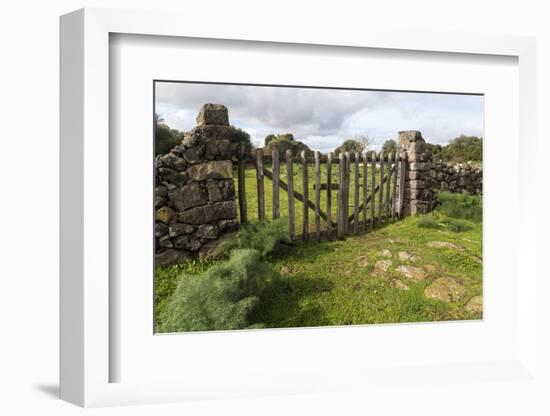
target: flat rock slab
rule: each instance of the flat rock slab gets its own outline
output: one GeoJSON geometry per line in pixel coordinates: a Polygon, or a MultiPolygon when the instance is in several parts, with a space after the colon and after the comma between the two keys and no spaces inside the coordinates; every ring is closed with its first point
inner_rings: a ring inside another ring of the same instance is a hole
{"type": "Polygon", "coordinates": [[[205,162],[191,166],[187,172],[193,181],[201,181],[211,179],[232,179],[232,162],[228,160],[224,160],[222,161],[215,161],[205,162]]]}
{"type": "Polygon", "coordinates": [[[464,307],[465,310],[471,314],[473,314],[477,315],[482,313],[483,309],[483,300],[482,296],[474,296],[468,301],[464,307]]]}
{"type": "Polygon", "coordinates": [[[407,261],[414,262],[418,260],[418,257],[411,254],[405,251],[403,251],[398,253],[399,259],[402,261],[407,261]]]}
{"type": "Polygon", "coordinates": [[[416,281],[421,281],[425,279],[426,278],[426,274],[424,270],[418,267],[402,265],[398,267],[397,266],[396,271],[408,279],[416,281]]]}
{"type": "Polygon", "coordinates": [[[389,258],[393,257],[392,256],[392,254],[390,250],[386,249],[380,251],[376,254],[380,257],[389,258]]]}
{"type": "Polygon", "coordinates": [[[427,298],[436,299],[446,303],[456,302],[463,298],[466,293],[466,288],[461,284],[455,280],[451,278],[447,277],[443,277],[437,279],[424,290],[424,293],[427,298]]]}
{"type": "Polygon", "coordinates": [[[393,280],[392,280],[390,284],[391,287],[396,288],[402,290],[409,290],[409,286],[408,286],[401,281],[397,279],[393,280]]]}
{"type": "Polygon", "coordinates": [[[447,248],[457,250],[463,250],[462,247],[450,242],[440,241],[431,241],[427,243],[428,247],[433,248],[447,248]]]}
{"type": "Polygon", "coordinates": [[[361,256],[359,257],[358,258],[358,266],[361,267],[365,268],[366,267],[369,265],[368,258],[367,256],[361,256]]]}
{"type": "Polygon", "coordinates": [[[391,260],[380,260],[375,263],[375,269],[378,273],[379,272],[387,273],[392,264],[391,260]]]}

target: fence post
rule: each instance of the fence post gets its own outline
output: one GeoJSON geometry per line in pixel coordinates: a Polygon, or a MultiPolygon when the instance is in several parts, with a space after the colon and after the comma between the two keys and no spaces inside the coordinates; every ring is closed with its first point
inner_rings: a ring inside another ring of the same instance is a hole
{"type": "Polygon", "coordinates": [[[332,225],[331,202],[332,194],[331,190],[332,185],[331,183],[332,163],[332,159],[333,153],[329,152],[327,156],[327,202],[326,206],[327,212],[327,223],[326,227],[327,231],[327,238],[330,239],[332,234],[332,225]]]}
{"type": "Polygon", "coordinates": [[[344,208],[345,212],[344,217],[344,229],[345,235],[349,235],[349,220],[348,222],[349,214],[350,187],[351,153],[346,151],[345,156],[345,176],[344,174],[345,182],[345,193],[344,191],[345,199],[345,204],[344,208]]]}
{"type": "Polygon", "coordinates": [[[371,155],[371,188],[370,211],[370,216],[371,228],[373,228],[375,223],[375,200],[376,178],[376,154],[373,152],[371,155]]]}
{"type": "Polygon", "coordinates": [[[279,202],[280,204],[279,191],[280,168],[279,159],[279,153],[276,149],[272,151],[272,168],[273,172],[272,189],[272,216],[273,220],[280,218],[280,209],[279,202]]]}
{"type": "Polygon", "coordinates": [[[378,224],[382,224],[382,218],[383,206],[384,176],[385,171],[384,167],[385,163],[385,158],[383,152],[381,152],[380,155],[380,174],[379,189],[378,212],[378,224]]]}
{"type": "Polygon", "coordinates": [[[238,168],[238,188],[239,192],[238,196],[239,202],[239,208],[240,220],[241,224],[245,224],[248,222],[247,215],[246,186],[245,183],[245,173],[246,163],[244,153],[242,148],[239,155],[238,168]]]}
{"type": "Polygon", "coordinates": [[[391,180],[391,175],[392,157],[392,153],[388,153],[387,175],[386,191],[385,200],[385,210],[386,220],[389,218],[390,214],[390,205],[389,207],[390,202],[391,180]]]}
{"type": "Polygon", "coordinates": [[[320,231],[321,233],[320,224],[320,152],[316,150],[314,154],[315,172],[315,215],[315,226],[316,238],[318,242],[320,239],[320,231]]]}
{"type": "Polygon", "coordinates": [[[288,201],[289,223],[289,229],[291,240],[295,240],[295,205],[294,198],[293,175],[293,157],[291,149],[286,149],[286,165],[287,171],[288,193],[288,201]]]}
{"type": "Polygon", "coordinates": [[[359,230],[359,162],[360,156],[357,151],[354,156],[354,230],[353,228],[354,234],[357,234],[359,230]]]}
{"type": "MultiPolygon", "coordinates": [[[[345,166],[344,153],[340,151],[339,156],[339,173],[338,178],[337,213],[337,238],[342,239],[344,236],[344,219],[345,215],[344,204],[345,199],[344,190],[345,182],[344,178],[345,174],[345,166]]],[[[346,220],[347,223],[347,217],[346,220]]]]}
{"type": "Polygon", "coordinates": [[[366,155],[366,153],[363,157],[363,210],[362,214],[363,224],[363,229],[366,233],[367,229],[367,188],[368,182],[367,184],[368,170],[368,159],[366,155]]]}
{"type": "Polygon", "coordinates": [[[309,237],[309,231],[308,208],[307,202],[308,200],[308,172],[307,163],[306,152],[305,150],[301,152],[302,166],[302,188],[304,200],[303,203],[303,222],[302,239],[306,241],[309,237]]]}
{"type": "Polygon", "coordinates": [[[397,152],[395,154],[395,164],[393,187],[392,209],[392,217],[394,218],[396,217],[397,207],[396,208],[397,200],[397,191],[398,171],[398,167],[400,163],[400,158],[397,152]]]}
{"type": "Polygon", "coordinates": [[[263,161],[263,153],[262,149],[256,149],[256,167],[257,183],[258,205],[258,218],[261,222],[265,217],[265,213],[264,190],[264,184],[263,161]]]}
{"type": "Polygon", "coordinates": [[[399,187],[399,217],[402,218],[403,216],[403,212],[405,197],[405,181],[407,173],[408,156],[406,152],[402,152],[400,174],[399,187]]]}

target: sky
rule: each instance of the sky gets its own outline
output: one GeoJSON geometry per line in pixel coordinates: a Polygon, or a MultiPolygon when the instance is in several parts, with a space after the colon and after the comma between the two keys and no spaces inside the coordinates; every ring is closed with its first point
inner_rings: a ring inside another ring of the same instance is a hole
{"type": "Polygon", "coordinates": [[[156,82],[155,110],[169,127],[182,131],[189,131],[196,125],[195,118],[204,103],[224,104],[228,109],[230,124],[249,132],[254,145],[262,147],[266,135],[290,133],[314,150],[325,152],[331,151],[346,139],[367,136],[374,142],[372,149],[378,150],[386,139],[397,139],[399,130],[420,130],[428,143],[445,144],[461,134],[483,137],[483,96],[408,92],[303,88],[164,82],[156,82]]]}

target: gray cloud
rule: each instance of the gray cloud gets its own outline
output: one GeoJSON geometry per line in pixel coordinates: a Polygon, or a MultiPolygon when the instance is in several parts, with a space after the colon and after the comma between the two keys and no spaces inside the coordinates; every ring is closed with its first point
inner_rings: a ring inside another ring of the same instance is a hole
{"type": "Polygon", "coordinates": [[[164,82],[156,84],[156,110],[171,127],[184,131],[191,129],[195,124],[194,118],[202,105],[208,102],[224,104],[228,107],[231,123],[249,132],[256,144],[261,144],[266,135],[290,132],[314,149],[325,151],[331,150],[343,140],[358,135],[367,135],[374,138],[380,143],[389,138],[395,138],[399,130],[414,129],[421,130],[428,141],[435,143],[445,143],[460,134],[483,135],[483,97],[478,96],[370,91],[331,90],[325,89],[174,83],[164,82]]]}

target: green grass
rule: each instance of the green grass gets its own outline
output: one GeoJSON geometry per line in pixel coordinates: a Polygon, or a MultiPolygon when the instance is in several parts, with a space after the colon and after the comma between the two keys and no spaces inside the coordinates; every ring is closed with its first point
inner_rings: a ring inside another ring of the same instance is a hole
{"type": "MultiPolygon", "coordinates": [[[[314,242],[310,241],[279,245],[268,260],[283,278],[265,291],[249,320],[253,324],[270,328],[437,321],[481,318],[467,314],[463,306],[474,296],[482,294],[482,225],[480,221],[481,197],[474,202],[461,195],[444,196],[444,202],[431,214],[406,218],[343,240],[314,242]],[[449,304],[424,297],[424,289],[436,279],[444,276],[452,277],[466,288],[466,294],[460,301],[449,304]],[[401,276],[395,269],[403,264],[424,268],[427,276],[425,280],[415,283],[401,276]],[[379,252],[386,249],[390,251],[392,264],[387,273],[378,274],[374,266],[377,260],[384,259],[379,252]],[[427,245],[431,241],[443,241],[451,243],[460,248],[432,248],[427,245]],[[416,257],[413,263],[399,258],[398,253],[404,251],[416,257]],[[398,279],[410,287],[408,291],[395,288],[392,283],[398,279]],[[453,197],[461,207],[451,208],[453,197]],[[461,218],[468,215],[475,220],[461,218]],[[448,216],[449,212],[460,217],[448,216]]],[[[157,269],[155,282],[157,302],[157,312],[162,309],[164,300],[175,288],[181,272],[198,273],[211,267],[211,262],[198,261],[157,269]]]]}

